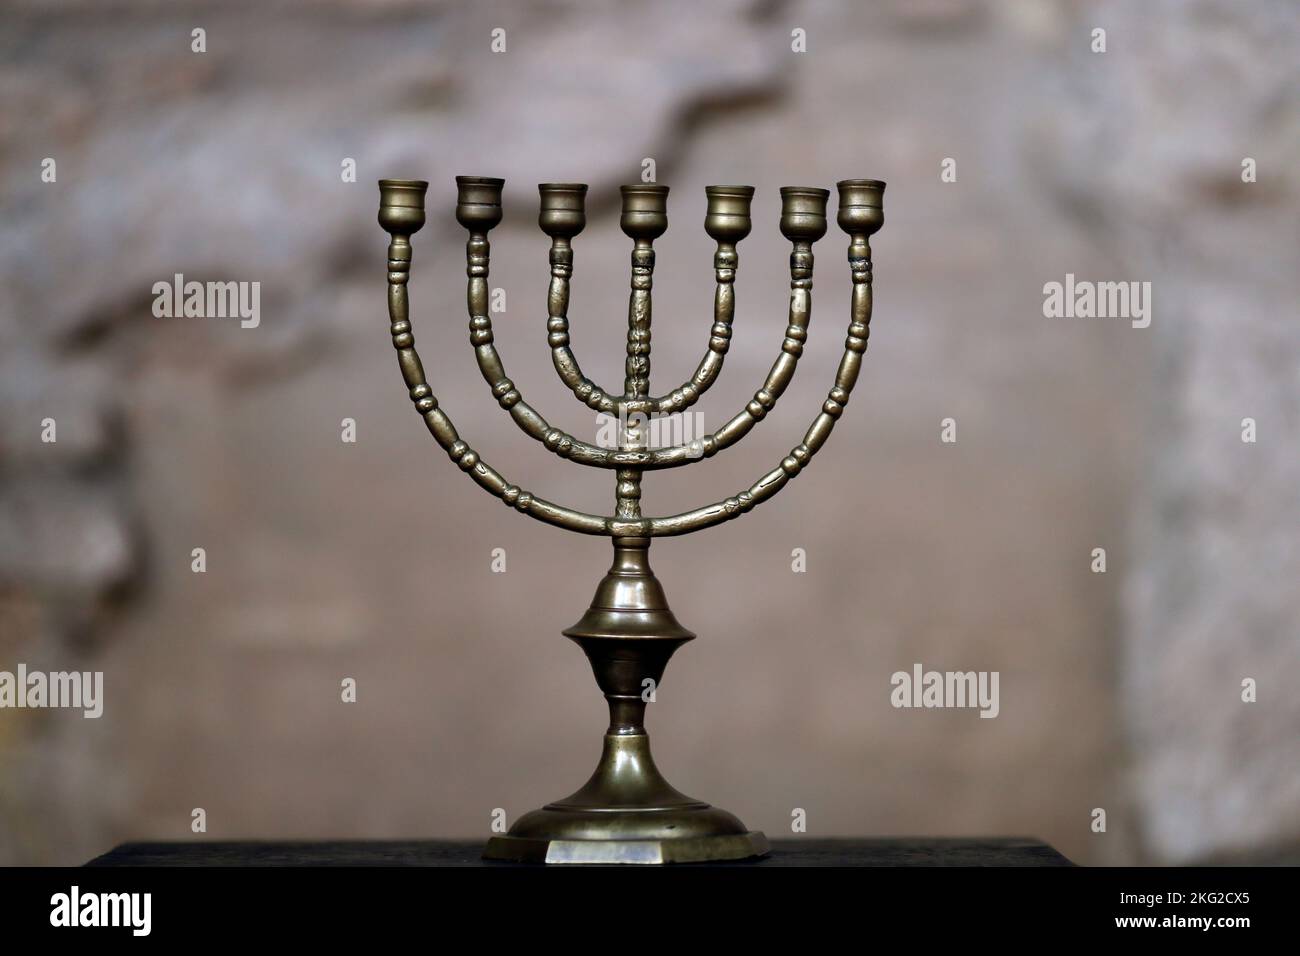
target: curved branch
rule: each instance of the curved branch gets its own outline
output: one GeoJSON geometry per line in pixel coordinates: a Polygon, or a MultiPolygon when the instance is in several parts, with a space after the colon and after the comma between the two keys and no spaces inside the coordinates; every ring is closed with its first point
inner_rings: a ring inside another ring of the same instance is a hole
{"type": "Polygon", "coordinates": [[[671,414],[690,408],[714,384],[721,370],[730,345],[735,308],[734,285],[738,256],[735,243],[719,242],[714,259],[716,286],[714,302],[714,322],[711,328],[707,351],[691,378],[676,389],[650,401],[651,414],[671,414]]]}
{"type": "Polygon", "coordinates": [[[520,429],[560,457],[593,467],[618,468],[637,466],[646,452],[632,453],[609,449],[585,442],[562,430],[551,426],[544,417],[525,401],[519,391],[505,373],[502,360],[494,345],[494,335],[487,305],[490,246],[485,232],[471,231],[467,246],[467,299],[470,335],[479,369],[501,407],[509,412],[520,429]]]}
{"type": "Polygon", "coordinates": [[[792,380],[798,360],[802,354],[810,317],[813,265],[814,261],[811,242],[798,239],[794,242],[790,258],[791,288],[788,324],[779,354],[762,386],[747,405],[721,428],[684,446],[676,446],[649,452],[650,459],[642,468],[651,469],[675,467],[695,459],[710,457],[740,440],[773,408],[792,380]]]}
{"type": "Polygon", "coordinates": [[[393,344],[398,352],[399,365],[413,402],[434,438],[454,462],[478,484],[513,508],[538,520],[577,532],[596,535],[608,535],[610,519],[567,508],[537,497],[509,481],[485,462],[468,444],[461,440],[449,416],[442,411],[426,380],[421,361],[416,351],[410,323],[407,285],[410,271],[411,247],[407,236],[393,234],[388,250],[388,269],[390,328],[393,344]]]}
{"type": "MultiPolygon", "coordinates": [[[[679,467],[713,455],[739,441],[772,409],[791,381],[805,342],[810,318],[813,259],[810,242],[795,240],[790,258],[791,292],[788,324],[778,357],[764,383],[744,409],[716,431],[686,444],[657,449],[607,449],[581,440],[563,430],[551,427],[544,417],[528,404],[505,372],[502,361],[494,345],[494,336],[487,306],[490,247],[485,233],[473,231],[467,244],[468,301],[471,339],[479,368],[501,407],[509,412],[521,430],[559,456],[593,467],[653,470],[679,467]]],[[[618,402],[620,412],[637,400],[626,396],[618,402]]]]}
{"type": "Polygon", "coordinates": [[[612,395],[584,376],[577,360],[570,348],[569,324],[567,315],[572,271],[573,251],[568,239],[557,237],[552,240],[550,255],[551,278],[548,293],[548,343],[551,348],[554,367],[561,379],[585,405],[596,411],[612,415],[618,415],[618,397],[612,395]]]}
{"type": "MultiPolygon", "coordinates": [[[[556,455],[592,467],[612,469],[658,469],[678,467],[709,456],[739,440],[770,407],[784,389],[794,368],[790,349],[801,350],[807,318],[807,299],[804,291],[802,314],[796,319],[794,305],[784,353],[770,373],[767,384],[741,414],[716,433],[687,444],[652,450],[644,448],[603,448],[550,425],[544,417],[526,401],[504,370],[503,361],[494,344],[494,334],[487,306],[490,245],[484,232],[472,232],[467,244],[468,303],[470,336],[479,370],[502,408],[508,411],[520,429],[556,455]]],[[[618,411],[622,410],[634,399],[618,399],[618,411]]],[[[644,362],[640,353],[627,361],[644,362]]],[[[641,307],[635,298],[632,307],[641,307]]]]}
{"type": "Polygon", "coordinates": [[[778,466],[744,491],[708,506],[672,516],[650,519],[641,533],[653,536],[674,536],[706,528],[740,516],[777,493],[809,464],[816,453],[825,443],[848,401],[859,374],[863,355],[867,346],[872,306],[870,253],[864,237],[854,236],[848,252],[853,281],[850,322],[843,355],[832,387],[821,411],[813,421],[803,439],[778,466]]]}

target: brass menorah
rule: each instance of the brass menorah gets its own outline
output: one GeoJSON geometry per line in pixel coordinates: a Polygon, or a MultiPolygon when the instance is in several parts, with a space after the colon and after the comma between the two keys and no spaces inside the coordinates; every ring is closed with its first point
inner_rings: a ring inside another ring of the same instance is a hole
{"type": "Polygon", "coordinates": [[[767,854],[768,841],[730,813],[685,796],[669,785],[652,760],[644,720],[646,706],[674,650],[696,636],[677,621],[647,560],[651,538],[691,533],[743,515],[775,494],[804,469],[828,438],[859,376],[872,310],[870,236],[882,227],[883,181],[840,181],[837,223],[848,234],[852,292],[847,338],[833,386],[800,444],[748,489],[712,504],[669,517],[644,517],[640,506],[642,474],[707,458],[739,441],[772,409],[789,384],[804,348],[810,317],[814,243],[826,233],[827,189],[782,187],[781,232],[792,244],[789,318],[780,353],[754,399],[718,430],[686,445],[649,449],[643,427],[650,419],[687,410],[717,381],[732,333],[737,244],[750,233],[753,186],[707,186],[706,232],[715,242],[716,293],[708,350],[689,381],[659,397],[650,397],[651,297],[655,239],[667,231],[667,187],[650,183],[622,186],[621,230],[633,240],[624,388],[616,396],[585,378],[571,349],[567,314],[574,239],[585,227],[585,184],[541,184],[539,225],[551,239],[547,331],[554,365],[561,379],[588,408],[619,419],[617,448],[599,447],[553,427],[526,401],[504,371],[488,313],[489,231],[501,221],[503,179],[458,176],[457,221],[468,231],[467,256],[469,331],[479,368],[497,400],[523,431],[562,458],[616,472],[616,510],[610,517],[585,513],[538,498],[488,465],[461,437],[433,394],[415,348],[407,303],[412,237],[425,223],[426,181],[380,180],[379,223],[388,234],[388,298],[392,340],[410,397],[437,443],[477,484],[523,514],[570,531],[613,538],[614,559],[585,615],[564,633],[585,651],[611,712],[599,764],[587,783],[573,795],[522,816],[506,834],[491,838],[483,855],[490,859],[555,863],[662,863],[744,859],[767,854]]]}

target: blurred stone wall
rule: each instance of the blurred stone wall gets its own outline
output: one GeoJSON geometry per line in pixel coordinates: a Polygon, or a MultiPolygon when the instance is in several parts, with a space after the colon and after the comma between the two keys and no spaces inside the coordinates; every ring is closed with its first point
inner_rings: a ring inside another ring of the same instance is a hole
{"type": "MultiPolygon", "coordinates": [[[[1300,838],[1296,675],[1296,341],[1287,324],[1295,305],[1296,21],[1290,4],[834,3],[128,3],[10,3],[0,19],[0,668],[102,669],[107,703],[99,721],[62,711],[0,711],[0,862],[76,863],[127,838],[185,839],[201,806],[211,837],[482,836],[499,806],[512,818],[584,781],[596,757],[604,710],[584,660],[557,632],[579,616],[608,560],[608,546],[521,520],[457,473],[408,409],[385,331],[382,234],[374,222],[377,177],[429,178],[430,223],[414,242],[413,321],[435,391],[483,457],[541,495],[596,512],[612,503],[612,478],[553,460],[509,425],[475,371],[465,335],[463,237],[450,216],[457,172],[506,177],[506,222],[493,236],[492,284],[507,293],[496,336],[515,382],[556,425],[589,437],[597,425],[555,379],[545,347],[546,242],[534,226],[537,181],[589,181],[590,227],[577,241],[571,326],[586,373],[612,387],[621,379],[629,245],[617,228],[617,184],[636,180],[647,157],[673,190],[656,272],[654,390],[684,381],[704,350],[711,317],[711,247],[700,226],[706,183],[756,184],[755,231],[741,246],[735,339],[719,384],[698,406],[715,429],[758,388],[780,344],[787,291],[777,187],[863,176],[888,180],[886,228],[874,241],[876,313],[862,384],[816,467],[750,517],[695,537],[657,542],[652,557],[680,619],[701,636],[675,659],[649,719],[659,763],[673,782],[779,837],[802,807],[810,835],[1033,833],[1084,863],[1277,857],[1300,838]],[[913,666],[1001,672],[1000,716],[891,708],[889,676],[913,666]],[[1042,287],[1066,276],[1154,283],[1153,324],[1044,318],[1042,287]],[[153,282],[186,278],[261,281],[261,325],[152,316],[153,282]],[[1239,441],[1243,417],[1260,423],[1257,443],[1239,441]],[[1259,701],[1240,701],[1245,677],[1259,678],[1259,701]],[[1258,159],[1259,182],[1240,182],[1246,156],[1258,159]],[[343,677],[357,679],[357,703],[339,700],[343,677]],[[952,417],[959,440],[940,442],[940,420],[952,417]],[[792,549],[807,552],[807,574],[791,573],[792,549]],[[57,182],[41,182],[43,158],[57,159],[57,182]],[[1107,52],[1090,51],[1093,28],[1107,30],[1107,52]],[[57,443],[40,442],[43,419],[57,421],[57,443]],[[1089,570],[1096,547],[1107,549],[1107,573],[1089,570]],[[357,442],[340,441],[342,419],[357,421],[357,442]],[[206,549],[207,572],[191,572],[193,548],[206,549]]],[[[646,511],[669,514],[744,488],[796,443],[835,372],[849,297],[842,234],[819,243],[811,344],[782,403],[741,446],[695,468],[646,478],[646,511]]]]}
{"type": "Polygon", "coordinates": [[[1129,781],[1138,804],[1146,852],[1171,862],[1300,859],[1300,698],[1293,690],[1300,669],[1300,365],[1300,338],[1292,327],[1300,292],[1294,254],[1300,247],[1300,8],[1283,2],[1234,6],[1164,2],[1097,11],[1124,16],[1125,45],[1145,53],[1075,78],[1081,95],[1114,105],[1086,129],[1067,123],[1062,163],[1054,165],[1062,193],[1088,152],[1103,145],[1109,161],[1091,171],[1108,201],[1087,204],[1121,257],[1140,264],[1158,287],[1165,327],[1155,338],[1147,391],[1141,479],[1131,490],[1133,565],[1125,576],[1123,654],[1117,663],[1131,754],[1129,781]],[[1254,162],[1258,181],[1244,185],[1242,163],[1254,162]],[[1256,685],[1257,701],[1243,702],[1246,680],[1256,685]]]}

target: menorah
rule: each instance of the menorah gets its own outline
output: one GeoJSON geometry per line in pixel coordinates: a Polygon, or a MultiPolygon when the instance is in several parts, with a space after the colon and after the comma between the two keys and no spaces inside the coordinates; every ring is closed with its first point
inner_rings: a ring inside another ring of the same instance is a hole
{"type": "Polygon", "coordinates": [[[707,186],[706,232],[716,243],[714,316],[707,351],[690,380],[657,398],[650,395],[651,297],[655,240],[667,230],[667,186],[652,184],[623,185],[620,227],[633,240],[624,387],[620,395],[601,388],[583,374],[570,346],[568,311],[574,239],[585,228],[585,184],[541,184],[539,226],[551,238],[547,332],[554,366],[560,378],[588,408],[619,419],[617,447],[600,447],[551,426],[523,397],[502,366],[488,312],[489,231],[501,221],[503,179],[457,176],[456,219],[468,231],[467,256],[469,332],[479,368],[499,403],[522,430],[561,458],[615,471],[615,514],[593,515],[544,500],[507,480],[463,440],[430,388],[414,344],[408,306],[412,235],[424,225],[427,181],[380,180],[379,223],[388,234],[388,299],[392,340],[410,397],[435,440],[477,484],[523,514],[570,531],[611,537],[615,556],[585,615],[564,633],[585,651],[611,713],[599,763],[587,783],[572,795],[522,816],[506,834],[492,837],[483,854],[488,859],[556,863],[662,863],[745,859],[767,854],[768,841],[732,814],[674,790],[654,765],[644,724],[645,710],[673,652],[696,635],[679,624],[648,561],[650,539],[696,532],[742,515],[773,496],[802,471],[827,440],[856,383],[867,342],[872,305],[870,236],[882,227],[883,181],[840,181],[837,223],[848,235],[852,293],[847,337],[833,386],[801,442],[747,490],[695,510],[664,517],[645,517],[640,506],[643,473],[683,466],[734,445],[770,412],[789,384],[804,348],[810,317],[814,243],[826,233],[827,189],[782,187],[780,231],[791,242],[789,319],[779,354],[762,385],[743,409],[716,431],[687,444],[651,449],[642,428],[651,418],[681,412],[696,403],[717,379],[731,341],[738,243],[750,233],[753,186],[707,186]]]}

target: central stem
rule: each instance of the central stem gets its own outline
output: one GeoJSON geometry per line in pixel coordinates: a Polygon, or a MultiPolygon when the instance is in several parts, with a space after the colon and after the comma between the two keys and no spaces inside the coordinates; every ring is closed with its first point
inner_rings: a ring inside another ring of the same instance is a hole
{"type": "Polygon", "coordinates": [[[651,239],[639,238],[634,241],[631,257],[632,273],[628,320],[627,355],[625,367],[625,398],[640,398],[648,395],[651,345],[651,293],[655,254],[651,239]]]}
{"type": "MultiPolygon", "coordinates": [[[[619,408],[621,418],[618,445],[620,451],[645,449],[645,413],[628,410],[628,402],[647,397],[649,393],[652,312],[651,297],[655,256],[651,239],[636,238],[631,255],[631,291],[629,300],[624,392],[619,408]]],[[[636,519],[641,517],[641,468],[618,469],[616,476],[616,516],[622,519],[636,519]]]]}

